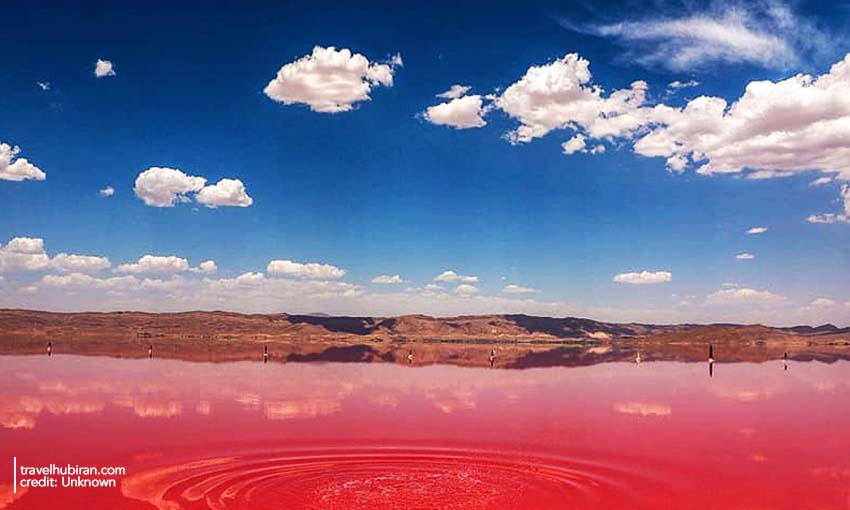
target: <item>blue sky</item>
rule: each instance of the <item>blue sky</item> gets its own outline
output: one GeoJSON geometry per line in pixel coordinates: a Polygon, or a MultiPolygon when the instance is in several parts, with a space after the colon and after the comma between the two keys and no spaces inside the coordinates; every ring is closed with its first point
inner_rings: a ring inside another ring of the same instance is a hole
{"type": "Polygon", "coordinates": [[[850,10],[838,4],[716,3],[702,4],[458,4],[268,5],[178,8],[165,4],[90,5],[82,8],[13,2],[0,41],[6,57],[0,88],[0,144],[0,200],[0,306],[52,309],[214,309],[367,314],[524,312],[554,315],[576,314],[611,320],[847,323],[850,310],[850,162],[850,78],[831,68],[850,51],[842,36],[850,10]],[[207,180],[178,196],[159,170],[146,175],[142,192],[136,179],[153,167],[207,180]],[[323,58],[365,63],[364,75],[340,77],[323,58]],[[727,101],[707,120],[692,113],[702,98],[727,101]],[[769,83],[735,108],[751,81],[769,83]],[[463,96],[436,97],[454,85],[471,87],[463,96]],[[564,144],[579,135],[585,147],[570,153],[564,144]],[[783,81],[805,72],[820,84],[783,81]],[[372,283],[379,276],[400,276],[401,283],[372,283]],[[626,104],[613,101],[617,90],[631,95],[626,104]],[[60,253],[109,259],[69,259],[60,253]],[[520,141],[521,126],[536,134],[520,141]],[[270,261],[292,261],[272,270],[270,261]],[[213,259],[215,271],[198,267],[213,259]],[[23,157],[47,178],[20,162],[23,157]]]}

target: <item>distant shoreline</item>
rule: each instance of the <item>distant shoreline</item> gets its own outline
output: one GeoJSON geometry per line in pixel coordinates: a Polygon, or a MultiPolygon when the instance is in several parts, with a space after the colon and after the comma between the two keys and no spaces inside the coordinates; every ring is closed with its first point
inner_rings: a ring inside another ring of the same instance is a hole
{"type": "Polygon", "coordinates": [[[271,361],[407,362],[410,351],[414,354],[411,364],[445,363],[468,366],[489,366],[489,356],[496,350],[494,365],[511,368],[582,365],[611,361],[631,361],[639,351],[643,360],[706,361],[708,344],[714,346],[718,362],[781,359],[786,352],[791,359],[850,360],[850,329],[828,325],[817,327],[774,328],[758,325],[658,325],[602,322],[579,318],[557,318],[522,315],[491,315],[439,318],[417,315],[386,318],[275,314],[242,314],[226,312],[147,313],[135,312],[64,313],[0,309],[0,354],[41,354],[50,341],[53,353],[100,355],[135,358],[148,357],[151,346],[156,357],[203,361],[261,360],[263,347],[268,347],[271,361]]]}

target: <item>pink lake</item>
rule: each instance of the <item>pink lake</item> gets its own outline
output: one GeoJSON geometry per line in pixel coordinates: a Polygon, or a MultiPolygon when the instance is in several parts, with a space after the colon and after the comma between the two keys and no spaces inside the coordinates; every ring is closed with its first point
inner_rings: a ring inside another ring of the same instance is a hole
{"type": "Polygon", "coordinates": [[[0,356],[0,508],[13,509],[370,509],[850,509],[850,362],[790,362],[786,371],[782,362],[716,364],[711,378],[706,364],[666,362],[620,363],[518,370],[360,363],[198,363],[157,359],[57,356],[0,356]],[[126,471],[114,487],[13,488],[13,456],[19,465],[122,466],[126,471]]]}

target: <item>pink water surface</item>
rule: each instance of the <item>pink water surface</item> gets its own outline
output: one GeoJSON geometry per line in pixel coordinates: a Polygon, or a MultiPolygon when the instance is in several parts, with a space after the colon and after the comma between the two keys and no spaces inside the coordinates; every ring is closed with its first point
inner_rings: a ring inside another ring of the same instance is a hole
{"type": "Polygon", "coordinates": [[[636,364],[610,363],[586,367],[516,370],[383,364],[327,364],[197,363],[156,359],[132,360],[70,356],[0,356],[0,508],[17,509],[375,509],[850,509],[850,361],[793,363],[784,371],[782,362],[716,364],[712,378],[705,364],[662,362],[636,364]],[[34,488],[13,493],[13,456],[20,464],[122,466],[128,471],[115,488],[34,488]]]}

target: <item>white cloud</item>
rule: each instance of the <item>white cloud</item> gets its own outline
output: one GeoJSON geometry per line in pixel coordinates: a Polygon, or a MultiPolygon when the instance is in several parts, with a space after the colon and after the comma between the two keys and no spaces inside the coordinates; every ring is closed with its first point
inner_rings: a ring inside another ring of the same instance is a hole
{"type": "Polygon", "coordinates": [[[562,144],[562,152],[567,155],[570,155],[579,152],[584,151],[586,147],[586,143],[584,135],[578,133],[571,138],[567,141],[562,144]]]}
{"type": "Polygon", "coordinates": [[[668,84],[667,88],[673,91],[679,90],[685,88],[690,88],[699,86],[700,82],[692,79],[684,82],[677,80],[673,81],[668,84]]]}
{"type": "Polygon", "coordinates": [[[99,189],[99,194],[104,197],[110,197],[114,195],[115,191],[113,187],[109,186],[108,186],[104,188],[100,190],[99,189]]]}
{"type": "Polygon", "coordinates": [[[738,254],[734,257],[738,260],[751,260],[755,258],[756,257],[752,254],[748,252],[743,252],[738,254]]]}
{"type": "Polygon", "coordinates": [[[821,224],[848,223],[850,223],[850,219],[847,215],[830,213],[824,213],[826,214],[815,215],[811,215],[806,218],[806,221],[810,223],[821,224]]]}
{"type": "Polygon", "coordinates": [[[746,233],[750,235],[755,235],[764,233],[768,231],[768,228],[759,226],[760,227],[753,227],[747,230],[746,233]]]}
{"type": "Polygon", "coordinates": [[[478,292],[479,290],[478,288],[472,285],[466,284],[460,284],[453,289],[453,292],[463,295],[468,295],[473,294],[478,292]]]}
{"type": "Polygon", "coordinates": [[[23,254],[42,254],[45,252],[44,245],[44,240],[40,238],[18,237],[14,238],[5,246],[5,251],[23,254]]]}
{"type": "Polygon", "coordinates": [[[115,271],[123,273],[140,274],[173,274],[185,271],[189,269],[189,264],[187,259],[175,256],[157,256],[148,254],[143,256],[135,263],[130,263],[119,265],[115,271]]]}
{"type": "Polygon", "coordinates": [[[667,271],[643,271],[639,272],[630,272],[618,274],[613,277],[613,281],[618,283],[639,284],[657,284],[671,281],[672,277],[672,273],[667,271]]]}
{"type": "Polygon", "coordinates": [[[606,152],[606,146],[600,144],[595,146],[588,152],[593,155],[602,154],[606,152]]]}
{"type": "Polygon", "coordinates": [[[372,283],[381,284],[399,284],[405,282],[399,275],[379,275],[372,279],[372,283]]]}
{"type": "Polygon", "coordinates": [[[834,306],[838,303],[835,300],[827,298],[820,297],[813,300],[808,306],[816,309],[829,308],[834,306]]]}
{"type": "Polygon", "coordinates": [[[645,10],[640,20],[627,20],[609,24],[580,26],[561,19],[562,25],[569,29],[615,39],[625,47],[627,60],[651,67],[663,67],[675,71],[706,67],[710,64],[723,63],[747,63],[772,68],[785,68],[800,61],[805,57],[822,52],[830,43],[829,38],[807,19],[798,16],[778,1],[740,3],[718,2],[712,6],[695,11],[686,2],[684,10],[669,5],[660,16],[645,10]]]}
{"type": "Polygon", "coordinates": [[[782,302],[786,299],[784,296],[776,294],[766,290],[759,290],[741,287],[733,288],[721,289],[706,296],[705,302],[709,305],[774,305],[782,302]]]}
{"type": "Polygon", "coordinates": [[[503,287],[502,292],[510,294],[523,294],[536,293],[540,291],[534,288],[526,287],[514,284],[510,284],[503,287]]]}
{"type": "Polygon", "coordinates": [[[253,204],[253,200],[247,193],[241,180],[224,178],[214,185],[206,186],[199,191],[196,196],[196,201],[210,208],[214,208],[220,206],[230,206],[247,207],[253,204]]]}
{"type": "Polygon", "coordinates": [[[50,263],[50,260],[44,249],[44,242],[42,238],[15,237],[5,246],[0,247],[0,271],[11,271],[15,270],[26,271],[35,271],[47,269],[50,263]]]}
{"type": "Polygon", "coordinates": [[[201,191],[206,183],[206,179],[202,177],[190,176],[177,169],[162,167],[152,167],[138,174],[134,188],[135,194],[147,205],[155,207],[171,207],[177,202],[186,202],[191,201],[187,194],[201,191]]]}
{"type": "MultiPolygon", "coordinates": [[[[749,82],[742,96],[730,104],[722,97],[698,96],[682,107],[646,105],[647,83],[635,81],[629,89],[616,90],[606,95],[601,87],[592,83],[588,61],[575,54],[569,54],[548,64],[530,67],[522,78],[506,88],[492,103],[521,124],[505,136],[511,143],[527,143],[557,129],[570,129],[575,136],[562,147],[567,154],[587,149],[590,140],[635,139],[633,150],[641,156],[665,158],[667,169],[672,172],[683,172],[692,164],[701,175],[742,173],[749,179],[772,179],[813,171],[825,172],[832,180],[850,181],[850,54],[819,77],[801,74],[777,82],[766,80],[749,82]]],[[[808,216],[808,221],[814,223],[850,223],[850,190],[845,186],[840,189],[845,211],[808,216]]],[[[776,20],[789,18],[780,6],[770,13],[776,20]]],[[[825,178],[814,182],[819,185],[831,182],[825,178]]]]}
{"type": "Polygon", "coordinates": [[[850,180],[850,68],[850,54],[844,60],[834,65],[827,74],[819,76],[799,75],[778,82],[766,81],[749,82],[743,96],[729,106],[723,98],[703,96],[693,99],[682,109],[661,105],[654,107],[651,117],[653,125],[648,134],[638,140],[634,147],[638,154],[651,157],[687,156],[699,164],[698,173],[707,175],[719,173],[738,173],[753,169],[755,178],[781,177],[794,173],[816,170],[838,174],[839,179],[850,180]]]}
{"type": "Polygon", "coordinates": [[[134,193],[147,205],[155,207],[171,207],[178,203],[190,202],[193,192],[196,201],[210,208],[222,206],[232,206],[245,207],[250,206],[253,202],[252,198],[248,195],[241,180],[224,178],[214,185],[206,185],[207,180],[203,177],[188,175],[180,170],[164,167],[152,167],[138,174],[135,182],[134,193]]]}
{"type": "Polygon", "coordinates": [[[477,276],[473,276],[461,275],[452,270],[447,270],[433,278],[434,281],[451,282],[477,283],[479,280],[477,276]]]}
{"type": "Polygon", "coordinates": [[[14,181],[33,180],[42,181],[46,179],[46,173],[31,163],[25,158],[17,157],[20,152],[19,147],[0,142],[0,180],[14,181]]]}
{"type": "Polygon", "coordinates": [[[809,185],[813,187],[821,186],[832,183],[836,177],[829,175],[831,176],[825,176],[817,178],[811,181],[809,185]]]}
{"type": "MultiPolygon", "coordinates": [[[[830,213],[819,215],[812,215],[807,218],[807,221],[811,223],[850,223],[850,184],[843,184],[840,189],[840,198],[842,199],[844,212],[838,214],[830,213]]],[[[841,177],[850,180],[850,176],[841,177]]]]}
{"type": "Polygon", "coordinates": [[[139,285],[139,281],[133,276],[103,278],[98,278],[82,273],[71,273],[66,275],[46,275],[42,277],[40,283],[47,286],[56,287],[86,289],[99,289],[117,291],[134,289],[139,285]]]}
{"type": "Polygon", "coordinates": [[[179,276],[174,276],[169,279],[157,279],[145,278],[141,283],[139,288],[146,290],[172,292],[188,286],[189,282],[181,277],[179,276]]]}
{"type": "Polygon", "coordinates": [[[113,62],[109,60],[98,59],[96,63],[94,73],[97,78],[116,76],[114,68],[113,62]]]}
{"type": "Polygon", "coordinates": [[[433,106],[428,107],[423,115],[429,122],[439,125],[444,125],[459,129],[477,128],[486,125],[486,121],[482,117],[487,113],[490,108],[484,106],[482,96],[478,95],[470,95],[451,99],[450,101],[433,106]]]}
{"type": "Polygon", "coordinates": [[[272,275],[311,279],[337,279],[341,278],[346,274],[345,270],[332,265],[319,263],[300,263],[288,260],[272,260],[267,267],[267,273],[272,275]]]}
{"type": "Polygon", "coordinates": [[[47,91],[51,89],[51,84],[48,82],[37,82],[38,87],[43,91],[47,91]]]}
{"type": "Polygon", "coordinates": [[[83,273],[88,273],[95,272],[111,267],[111,262],[105,257],[59,253],[52,258],[51,262],[51,266],[66,272],[83,273]]]}
{"type": "Polygon", "coordinates": [[[204,273],[208,274],[216,272],[218,268],[216,262],[213,260],[208,260],[201,262],[197,268],[191,268],[190,271],[197,273],[204,273]]]}
{"type": "Polygon", "coordinates": [[[256,286],[261,284],[266,281],[265,276],[259,272],[246,272],[235,278],[210,280],[212,279],[205,279],[204,283],[214,289],[231,289],[249,286],[256,286]]]}
{"type": "Polygon", "coordinates": [[[601,87],[590,84],[591,76],[588,61],[574,53],[544,65],[530,67],[522,78],[508,87],[495,101],[495,105],[513,118],[520,122],[520,126],[507,134],[507,139],[513,143],[526,143],[543,136],[555,129],[573,128],[581,129],[594,138],[626,136],[646,123],[645,110],[640,108],[646,98],[647,84],[642,81],[632,82],[630,89],[616,90],[604,97],[601,87]]]}
{"type": "Polygon", "coordinates": [[[352,52],[348,49],[337,50],[333,47],[316,46],[311,54],[283,66],[265,88],[264,92],[269,98],[287,105],[296,104],[307,104],[312,111],[330,113],[350,111],[355,103],[370,99],[370,93],[373,87],[384,86],[391,87],[393,83],[394,66],[401,64],[400,55],[389,64],[382,64],[371,62],[363,55],[352,52]]]}
{"type": "Polygon", "coordinates": [[[467,93],[471,88],[470,86],[466,86],[457,84],[451,86],[449,90],[439,94],[438,93],[436,97],[447,99],[455,99],[459,98],[467,93]]]}

